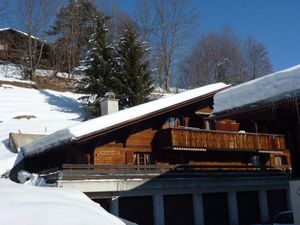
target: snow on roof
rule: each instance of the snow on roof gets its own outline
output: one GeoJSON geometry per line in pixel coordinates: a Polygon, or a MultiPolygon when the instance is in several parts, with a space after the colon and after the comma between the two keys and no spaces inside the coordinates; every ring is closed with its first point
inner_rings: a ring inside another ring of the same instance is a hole
{"type": "Polygon", "coordinates": [[[218,83],[216,84],[208,85],[181,93],[170,96],[146,103],[133,107],[111,114],[93,119],[87,121],[56,132],[38,140],[26,146],[22,147],[22,151],[25,157],[32,156],[49,149],[66,144],[84,137],[91,134],[96,133],[102,132],[108,130],[113,127],[117,126],[126,122],[134,121],[148,116],[154,113],[172,106],[212,93],[219,91],[229,86],[223,83],[218,83]]]}
{"type": "Polygon", "coordinates": [[[300,95],[300,65],[292,67],[254,80],[253,80],[217,93],[214,97],[214,107],[213,114],[219,114],[243,108],[253,108],[265,104],[269,104],[280,101],[284,99],[289,99],[297,96],[298,98],[300,95]]]}
{"type": "MultiPolygon", "coordinates": [[[[28,36],[28,33],[24,32],[14,28],[8,28],[10,27],[6,28],[2,28],[1,27],[0,32],[3,31],[12,30],[26,36],[28,36]]],[[[31,35],[31,38],[41,41],[43,41],[41,39],[35,36],[31,35]]]]}
{"type": "Polygon", "coordinates": [[[44,187],[26,186],[22,184],[18,184],[6,179],[0,179],[0,197],[1,201],[0,208],[0,218],[1,224],[28,225],[36,224],[51,225],[80,225],[84,224],[103,225],[126,225],[123,222],[103,209],[100,205],[92,201],[85,195],[79,191],[68,189],[44,187]]]}

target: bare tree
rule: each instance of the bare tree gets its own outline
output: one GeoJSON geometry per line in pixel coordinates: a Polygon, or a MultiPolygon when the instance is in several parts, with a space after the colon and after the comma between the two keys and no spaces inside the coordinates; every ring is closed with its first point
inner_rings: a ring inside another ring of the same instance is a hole
{"type": "Polygon", "coordinates": [[[32,80],[35,78],[36,70],[39,66],[47,38],[46,30],[47,30],[58,6],[60,1],[50,0],[19,0],[18,4],[19,6],[19,10],[20,20],[23,24],[28,36],[28,41],[25,47],[27,50],[26,61],[25,65],[26,71],[26,75],[32,80]]]}
{"type": "Polygon", "coordinates": [[[254,37],[250,36],[249,36],[246,41],[246,47],[245,49],[246,53],[246,57],[248,61],[248,72],[251,77],[251,79],[255,79],[260,76],[265,75],[272,72],[272,65],[269,58],[267,49],[266,48],[263,44],[258,42],[254,37]]]}
{"type": "Polygon", "coordinates": [[[212,32],[204,35],[193,48],[191,55],[186,58],[181,64],[181,68],[182,74],[185,78],[188,87],[195,87],[217,82],[236,83],[242,82],[244,78],[244,61],[241,48],[241,42],[237,35],[232,32],[229,28],[225,28],[222,32],[218,33],[212,32]]]}
{"type": "Polygon", "coordinates": [[[140,26],[140,30],[144,32],[142,36],[146,37],[146,40],[150,41],[150,45],[154,46],[154,58],[153,62],[157,65],[157,69],[159,77],[158,79],[158,83],[163,85],[166,90],[169,90],[170,84],[172,79],[172,75],[174,64],[178,56],[178,51],[184,47],[189,40],[189,36],[195,28],[198,16],[197,12],[192,8],[189,0],[156,0],[150,1],[144,0],[141,4],[136,14],[140,26]]]}
{"type": "Polygon", "coordinates": [[[229,28],[225,28],[220,32],[210,32],[202,36],[195,46],[193,48],[192,53],[181,61],[180,69],[181,75],[185,81],[185,87],[192,88],[199,86],[217,82],[223,82],[233,84],[238,84],[246,81],[250,79],[254,79],[260,75],[267,74],[272,69],[268,56],[266,48],[261,44],[251,38],[246,41],[246,49],[244,42],[229,28]]]}
{"type": "Polygon", "coordinates": [[[133,18],[126,12],[120,9],[117,4],[115,0],[109,1],[105,1],[101,0],[103,1],[99,1],[99,8],[102,10],[100,11],[111,18],[108,22],[109,35],[112,43],[116,44],[121,37],[124,32],[124,31],[128,26],[129,25],[135,28],[136,28],[136,24],[133,18]]]}
{"type": "Polygon", "coordinates": [[[48,33],[51,35],[58,37],[57,49],[59,50],[59,46],[63,46],[62,50],[63,54],[55,54],[61,56],[66,57],[67,66],[69,74],[71,74],[73,68],[79,65],[80,59],[84,59],[86,55],[88,48],[88,43],[91,36],[96,22],[95,18],[99,17],[101,14],[98,10],[96,5],[93,0],[69,0],[67,5],[60,9],[59,13],[57,14],[55,22],[48,33]]]}

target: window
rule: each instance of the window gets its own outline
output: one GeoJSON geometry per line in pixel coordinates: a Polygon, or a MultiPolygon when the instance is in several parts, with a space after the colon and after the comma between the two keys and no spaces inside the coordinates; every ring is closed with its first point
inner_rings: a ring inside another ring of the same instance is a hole
{"type": "Polygon", "coordinates": [[[287,165],[288,164],[287,159],[287,157],[285,156],[276,155],[274,158],[275,160],[275,165],[278,166],[287,165]]]}
{"type": "Polygon", "coordinates": [[[277,166],[281,166],[282,164],[282,160],[281,156],[277,156],[273,157],[275,158],[275,165],[277,166]]]}
{"type": "Polygon", "coordinates": [[[251,161],[254,166],[259,166],[260,165],[259,162],[259,156],[258,155],[254,155],[251,157],[251,161]]]}
{"type": "Polygon", "coordinates": [[[8,45],[3,43],[1,44],[0,45],[0,51],[8,50],[8,45]]]}
{"type": "Polygon", "coordinates": [[[150,153],[135,153],[134,156],[134,164],[137,165],[149,165],[151,162],[151,157],[150,153]]]}
{"type": "Polygon", "coordinates": [[[168,127],[171,128],[175,128],[179,126],[180,122],[178,118],[173,117],[169,117],[168,120],[168,127]]]}
{"type": "Polygon", "coordinates": [[[212,121],[207,119],[204,119],[205,129],[208,130],[212,130],[212,121]]]}

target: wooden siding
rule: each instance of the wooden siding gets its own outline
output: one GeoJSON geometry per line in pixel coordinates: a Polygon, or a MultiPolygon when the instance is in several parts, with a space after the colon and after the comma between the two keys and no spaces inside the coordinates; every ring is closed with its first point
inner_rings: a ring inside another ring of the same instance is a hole
{"type": "Polygon", "coordinates": [[[227,132],[213,131],[193,129],[174,129],[169,129],[161,130],[158,135],[159,143],[160,147],[165,148],[196,148],[200,148],[214,150],[228,150],[251,151],[255,150],[262,151],[282,151],[286,150],[285,143],[285,139],[283,135],[271,135],[261,134],[245,133],[227,132]]]}
{"type": "Polygon", "coordinates": [[[94,164],[118,164],[116,165],[123,164],[133,164],[134,159],[133,154],[136,153],[148,153],[152,151],[152,141],[156,131],[150,128],[136,133],[134,133],[125,138],[119,143],[115,141],[110,142],[99,147],[95,148],[94,155],[94,164]]]}

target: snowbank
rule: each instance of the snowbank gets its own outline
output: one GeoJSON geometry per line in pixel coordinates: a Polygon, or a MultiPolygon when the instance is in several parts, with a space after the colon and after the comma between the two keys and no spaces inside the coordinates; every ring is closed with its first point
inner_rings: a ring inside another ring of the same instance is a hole
{"type": "Polygon", "coordinates": [[[218,91],[225,88],[229,86],[223,83],[222,83],[218,83],[198,88],[174,95],[153,101],[133,107],[111,114],[93,119],[87,121],[56,132],[38,140],[30,144],[23,147],[22,149],[25,156],[31,156],[39,153],[45,150],[53,148],[59,145],[70,143],[72,141],[96,132],[100,132],[108,129],[111,127],[116,126],[125,122],[132,121],[159,111],[167,108],[184,102],[190,100],[218,91]]]}
{"type": "Polygon", "coordinates": [[[29,225],[81,225],[85,224],[100,225],[124,225],[124,223],[117,218],[106,211],[98,204],[93,202],[81,192],[74,190],[56,188],[38,187],[26,186],[21,184],[17,184],[7,179],[0,179],[0,224],[29,225]]]}
{"type": "Polygon", "coordinates": [[[231,88],[218,93],[214,97],[214,108],[213,113],[218,114],[230,111],[241,108],[249,108],[258,106],[263,104],[276,102],[281,100],[286,99],[292,98],[296,96],[300,96],[300,65],[298,65],[282,71],[281,71],[256,79],[237,86],[231,88]]]}

